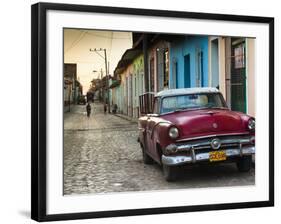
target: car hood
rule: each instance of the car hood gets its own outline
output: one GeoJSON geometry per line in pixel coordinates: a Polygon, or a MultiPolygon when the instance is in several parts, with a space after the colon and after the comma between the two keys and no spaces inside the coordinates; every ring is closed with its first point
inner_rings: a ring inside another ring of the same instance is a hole
{"type": "Polygon", "coordinates": [[[235,112],[227,109],[199,109],[201,110],[182,111],[164,115],[163,114],[162,118],[169,121],[175,125],[180,129],[180,134],[181,138],[185,138],[204,135],[215,134],[238,133],[245,132],[245,126],[243,118],[245,115],[239,112],[235,112]]]}

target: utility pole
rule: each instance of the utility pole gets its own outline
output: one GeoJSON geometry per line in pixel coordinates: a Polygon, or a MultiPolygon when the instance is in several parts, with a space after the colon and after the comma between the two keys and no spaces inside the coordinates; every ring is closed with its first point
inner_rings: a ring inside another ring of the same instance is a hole
{"type": "Polygon", "coordinates": [[[145,92],[149,92],[150,91],[149,87],[149,83],[148,68],[148,41],[147,34],[142,34],[144,35],[143,38],[143,47],[144,63],[144,80],[145,92]]]}
{"type": "Polygon", "coordinates": [[[106,71],[105,70],[106,74],[106,87],[107,89],[106,96],[107,94],[106,101],[108,105],[108,111],[110,114],[110,110],[109,95],[109,80],[108,73],[107,58],[106,49],[103,49],[104,51],[105,67],[106,71]]]}
{"type": "Polygon", "coordinates": [[[108,68],[107,55],[105,47],[104,49],[100,48],[99,49],[95,48],[93,49],[88,49],[92,52],[94,52],[98,55],[104,59],[105,63],[106,80],[106,100],[108,104],[108,110],[110,113],[110,109],[109,94],[109,79],[108,68]],[[104,52],[104,56],[103,56],[98,52],[102,51],[104,52]]]}

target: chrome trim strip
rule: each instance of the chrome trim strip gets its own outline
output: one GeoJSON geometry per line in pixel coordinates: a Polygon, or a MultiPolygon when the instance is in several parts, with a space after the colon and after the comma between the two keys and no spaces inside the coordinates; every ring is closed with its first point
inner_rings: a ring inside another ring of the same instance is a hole
{"type": "Polygon", "coordinates": [[[189,138],[181,139],[177,140],[177,142],[181,142],[186,141],[195,140],[207,138],[217,137],[224,136],[234,136],[245,135],[249,135],[249,132],[240,132],[238,133],[234,133],[222,134],[218,134],[203,136],[189,138]]]}
{"type": "MultiPolygon", "coordinates": [[[[195,163],[199,161],[204,161],[209,160],[209,153],[198,153],[198,154],[192,153],[191,156],[168,156],[162,155],[162,163],[169,166],[173,166],[186,164],[191,163],[195,163]]],[[[245,147],[240,149],[240,148],[231,149],[223,150],[226,152],[226,156],[229,157],[244,155],[248,155],[255,154],[255,147],[253,146],[249,147],[245,147]]]]}

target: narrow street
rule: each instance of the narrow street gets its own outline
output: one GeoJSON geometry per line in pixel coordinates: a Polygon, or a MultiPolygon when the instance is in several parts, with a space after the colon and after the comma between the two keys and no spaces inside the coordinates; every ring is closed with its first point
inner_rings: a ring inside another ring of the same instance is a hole
{"type": "Polygon", "coordinates": [[[76,105],[71,108],[71,112],[64,113],[64,195],[114,192],[156,190],[187,188],[226,186],[249,185],[255,184],[255,171],[253,167],[249,173],[239,173],[236,168],[235,164],[217,164],[210,166],[196,166],[186,168],[182,173],[178,181],[170,183],[165,181],[163,177],[161,168],[158,164],[148,165],[143,164],[142,159],[141,150],[137,141],[137,137],[138,133],[137,124],[114,115],[103,113],[103,105],[99,103],[91,104],[92,108],[92,113],[89,119],[86,115],[86,110],[84,105],[76,105]]]}

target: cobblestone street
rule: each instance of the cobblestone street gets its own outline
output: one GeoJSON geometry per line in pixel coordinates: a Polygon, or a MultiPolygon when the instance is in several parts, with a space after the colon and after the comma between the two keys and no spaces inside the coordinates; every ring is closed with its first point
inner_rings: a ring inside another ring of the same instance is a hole
{"type": "Polygon", "coordinates": [[[165,181],[163,177],[161,168],[158,164],[148,165],[143,164],[140,146],[137,141],[137,124],[114,115],[110,114],[104,114],[102,104],[92,104],[92,113],[90,119],[87,118],[85,106],[78,105],[71,108],[71,112],[64,113],[64,194],[82,194],[112,192],[137,191],[187,188],[225,186],[250,185],[255,184],[255,171],[253,167],[249,173],[239,173],[236,168],[235,164],[217,164],[210,166],[200,166],[189,167],[184,170],[178,181],[170,183],[165,181]]]}

